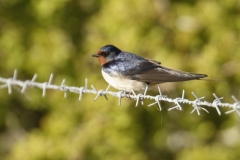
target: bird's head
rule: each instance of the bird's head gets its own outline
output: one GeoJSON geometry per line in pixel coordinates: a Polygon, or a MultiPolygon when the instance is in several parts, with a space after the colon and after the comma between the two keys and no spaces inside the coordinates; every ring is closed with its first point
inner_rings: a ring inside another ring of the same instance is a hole
{"type": "Polygon", "coordinates": [[[113,45],[106,45],[99,49],[98,53],[97,51],[97,54],[92,55],[92,57],[97,57],[101,65],[103,65],[109,62],[114,60],[116,56],[120,54],[121,52],[122,51],[113,45]]]}

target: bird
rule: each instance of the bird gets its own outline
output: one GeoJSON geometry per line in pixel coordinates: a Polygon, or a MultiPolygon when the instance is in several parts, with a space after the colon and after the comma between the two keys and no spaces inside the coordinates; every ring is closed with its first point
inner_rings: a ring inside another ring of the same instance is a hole
{"type": "Polygon", "coordinates": [[[133,53],[123,51],[113,45],[109,44],[100,48],[97,53],[92,55],[92,57],[97,57],[102,67],[101,71],[103,77],[110,85],[118,90],[126,92],[130,92],[134,91],[139,92],[145,91],[146,87],[150,87],[159,84],[169,82],[178,82],[192,80],[198,80],[203,79],[208,76],[205,74],[191,73],[183,71],[173,69],[162,66],[160,62],[142,57],[133,53]]]}

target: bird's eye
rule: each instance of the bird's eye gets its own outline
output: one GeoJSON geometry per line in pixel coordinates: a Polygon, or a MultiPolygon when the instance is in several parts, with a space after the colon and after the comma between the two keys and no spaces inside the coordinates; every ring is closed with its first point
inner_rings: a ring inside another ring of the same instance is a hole
{"type": "Polygon", "coordinates": [[[108,56],[110,53],[111,52],[106,52],[105,51],[104,56],[108,56]]]}

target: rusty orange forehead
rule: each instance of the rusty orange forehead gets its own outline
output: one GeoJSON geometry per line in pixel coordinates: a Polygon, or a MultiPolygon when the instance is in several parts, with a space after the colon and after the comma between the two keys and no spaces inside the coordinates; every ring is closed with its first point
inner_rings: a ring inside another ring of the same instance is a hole
{"type": "Polygon", "coordinates": [[[97,54],[101,54],[103,52],[100,50],[98,50],[97,54]]]}

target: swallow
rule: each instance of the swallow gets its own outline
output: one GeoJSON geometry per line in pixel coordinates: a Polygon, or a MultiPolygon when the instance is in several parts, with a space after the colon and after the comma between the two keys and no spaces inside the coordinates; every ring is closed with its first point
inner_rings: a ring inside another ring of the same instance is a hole
{"type": "Polygon", "coordinates": [[[145,90],[147,86],[151,86],[163,83],[170,82],[176,82],[192,80],[200,80],[208,76],[204,74],[191,73],[173,69],[162,66],[160,62],[142,57],[132,53],[123,51],[113,45],[106,45],[99,49],[97,53],[92,55],[92,57],[97,57],[102,67],[101,71],[104,78],[111,86],[121,91],[130,92],[135,91],[140,92],[145,90]]]}

